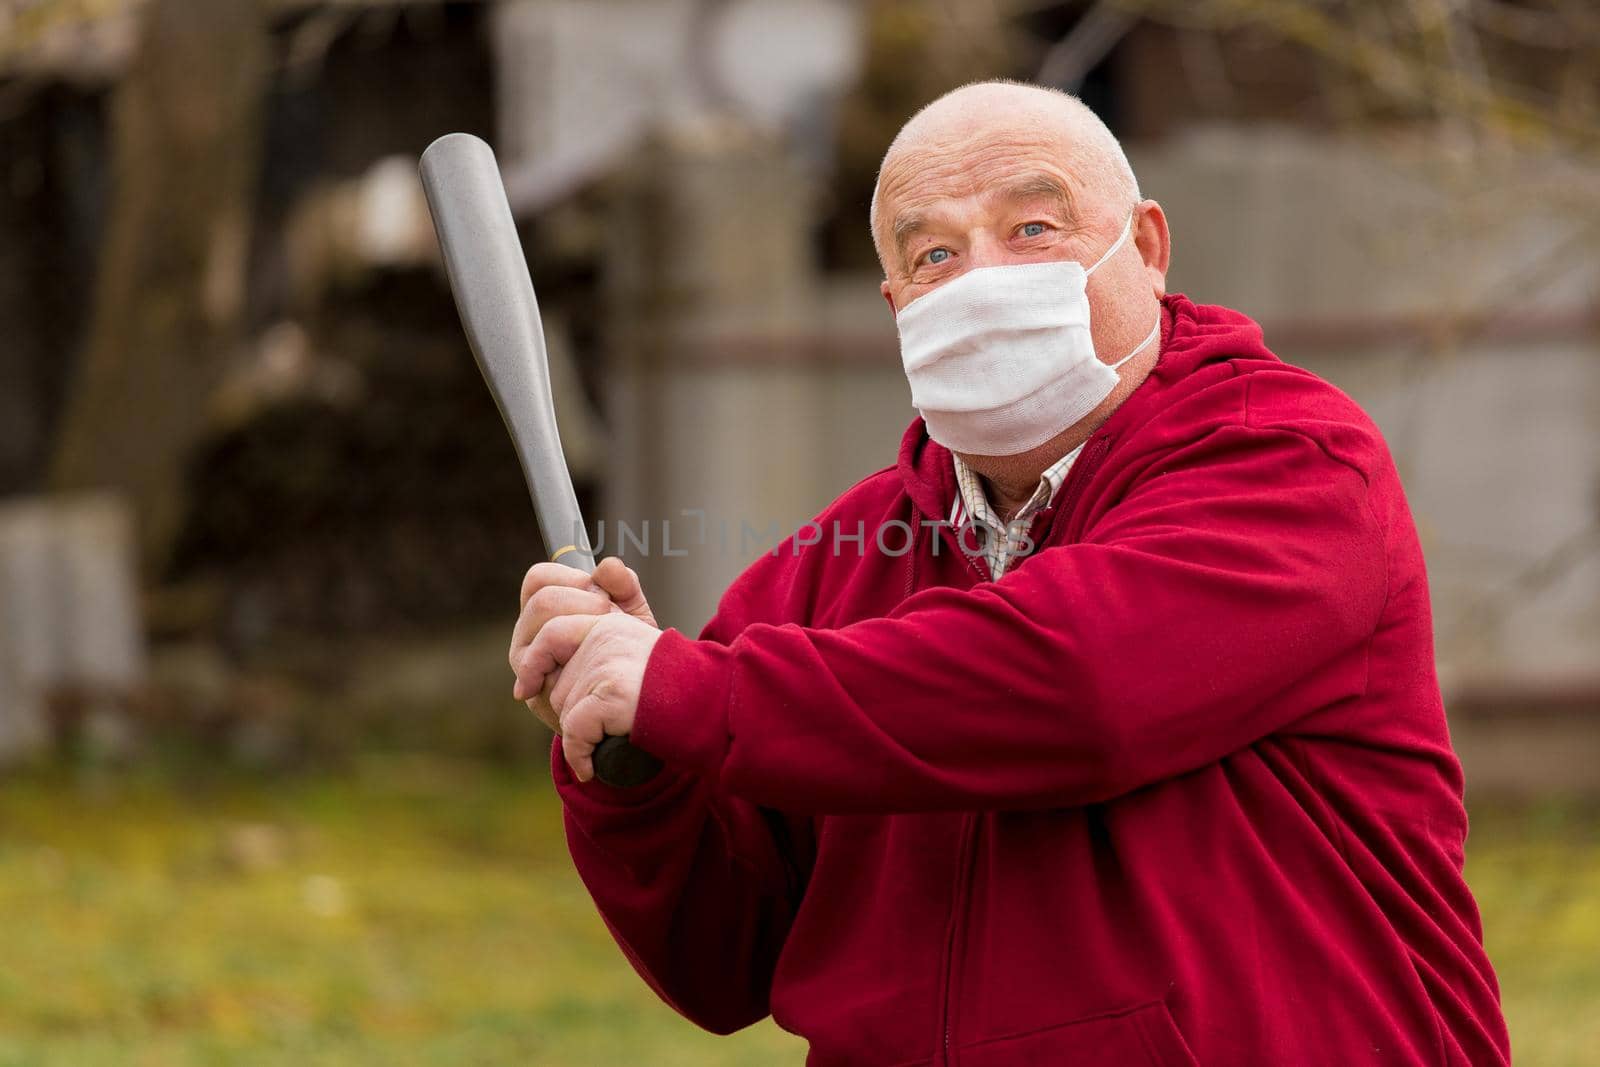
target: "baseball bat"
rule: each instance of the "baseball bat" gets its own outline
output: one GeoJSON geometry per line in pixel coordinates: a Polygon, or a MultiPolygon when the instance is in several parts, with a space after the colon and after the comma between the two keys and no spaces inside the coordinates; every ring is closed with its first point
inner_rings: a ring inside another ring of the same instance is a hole
{"type": "MultiPolygon", "coordinates": [[[[471,349],[513,441],[551,559],[589,573],[595,564],[557,431],[542,324],[536,298],[493,151],[482,139],[456,132],[439,138],[422,153],[419,169],[454,297],[471,349]]],[[[613,786],[640,785],[660,771],[660,761],[619,736],[608,736],[592,754],[597,778],[613,786]]]]}

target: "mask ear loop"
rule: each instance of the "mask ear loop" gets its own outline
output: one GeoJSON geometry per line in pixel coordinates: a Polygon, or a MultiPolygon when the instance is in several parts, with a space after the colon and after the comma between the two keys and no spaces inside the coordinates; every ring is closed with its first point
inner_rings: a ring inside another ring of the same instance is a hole
{"type": "MultiPolygon", "coordinates": [[[[1086,277],[1097,269],[1123,246],[1131,234],[1131,225],[1137,206],[1129,214],[1119,237],[1095,263],[1084,272],[1086,277]]],[[[1143,351],[1158,338],[1161,325],[1161,317],[1159,311],[1150,334],[1131,351],[1121,359],[1107,366],[1114,371],[1143,351]]]]}
{"type": "Polygon", "coordinates": [[[1086,276],[1090,275],[1119,250],[1126,242],[1131,234],[1131,225],[1136,208],[1129,213],[1129,214],[1118,238],[1095,263],[1084,272],[1086,276]]]}
{"type": "Polygon", "coordinates": [[[1110,369],[1115,370],[1136,356],[1148,347],[1158,338],[1161,326],[1161,316],[1158,311],[1156,321],[1149,335],[1125,356],[1114,363],[1108,365],[1110,369]]]}

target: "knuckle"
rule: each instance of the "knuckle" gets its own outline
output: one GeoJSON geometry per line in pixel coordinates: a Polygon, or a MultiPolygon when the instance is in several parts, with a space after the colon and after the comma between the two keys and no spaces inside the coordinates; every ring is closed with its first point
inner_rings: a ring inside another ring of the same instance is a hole
{"type": "Polygon", "coordinates": [[[530,595],[540,589],[564,584],[563,580],[571,569],[549,562],[535,563],[526,573],[523,582],[523,592],[530,595]]]}
{"type": "Polygon", "coordinates": [[[525,601],[544,584],[539,569],[539,565],[535,565],[525,573],[520,586],[520,598],[525,601]]]}

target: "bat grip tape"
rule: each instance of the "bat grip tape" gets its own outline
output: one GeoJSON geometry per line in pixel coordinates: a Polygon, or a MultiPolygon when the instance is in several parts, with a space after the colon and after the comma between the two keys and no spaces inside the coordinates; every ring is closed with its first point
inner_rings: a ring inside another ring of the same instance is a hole
{"type": "Polygon", "coordinates": [[[613,787],[628,788],[641,785],[653,778],[662,768],[662,762],[656,757],[630,743],[626,737],[612,735],[605,738],[598,744],[592,755],[596,778],[613,787]]]}

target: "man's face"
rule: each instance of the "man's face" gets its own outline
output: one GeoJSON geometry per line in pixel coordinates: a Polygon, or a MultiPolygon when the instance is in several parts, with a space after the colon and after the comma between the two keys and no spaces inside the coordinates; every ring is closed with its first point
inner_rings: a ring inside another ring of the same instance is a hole
{"type": "MultiPolygon", "coordinates": [[[[1153,328],[1159,322],[1171,247],[1164,214],[1153,200],[1136,201],[1136,184],[1118,144],[1092,114],[1063,94],[1009,83],[980,83],[949,93],[912,118],[893,142],[880,171],[872,215],[873,236],[886,274],[880,290],[895,314],[968,271],[992,267],[1070,261],[1095,268],[1086,289],[1094,357],[1119,368],[1131,354],[1148,353],[1117,374],[1119,383],[1101,405],[1108,410],[1140,382],[1160,353],[1153,328]],[[1124,225],[1130,225],[1129,240],[1119,245],[1124,225]]],[[[985,478],[1010,470],[1025,481],[1062,454],[1058,446],[1076,425],[1022,454],[998,448],[992,456],[960,454],[985,478]]]]}
{"type": "MultiPolygon", "coordinates": [[[[1013,130],[983,131],[918,147],[896,157],[885,170],[879,192],[879,224],[885,259],[884,295],[896,311],[966,271],[980,267],[1071,260],[1092,264],[1116,239],[1132,205],[1092,194],[1061,166],[1059,146],[1047,138],[1013,130]]],[[[1091,315],[1095,315],[1095,286],[1090,285],[1091,315]]]]}

